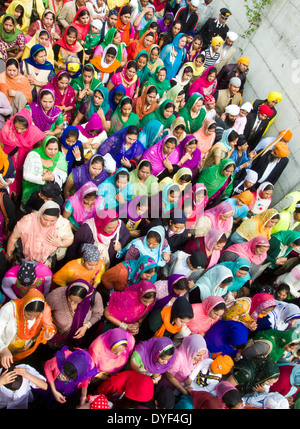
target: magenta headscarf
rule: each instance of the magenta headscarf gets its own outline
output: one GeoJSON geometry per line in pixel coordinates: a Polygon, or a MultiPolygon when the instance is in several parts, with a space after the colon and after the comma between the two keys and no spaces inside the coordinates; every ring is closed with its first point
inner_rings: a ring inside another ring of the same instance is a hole
{"type": "Polygon", "coordinates": [[[218,241],[224,233],[224,231],[219,229],[210,229],[206,234],[204,237],[204,243],[207,249],[212,252],[210,258],[209,265],[205,268],[208,269],[217,263],[219,259],[221,254],[221,250],[214,250],[214,246],[216,245],[218,241]]]}
{"type": "Polygon", "coordinates": [[[216,77],[212,82],[207,81],[207,77],[210,71],[215,66],[209,66],[203,73],[200,77],[193,82],[189,89],[189,94],[187,95],[191,96],[193,93],[197,92],[204,96],[209,95],[213,95],[215,92],[217,88],[217,81],[216,77]]]}
{"type": "Polygon", "coordinates": [[[77,125],[76,126],[83,136],[89,139],[90,138],[95,137],[90,134],[90,131],[99,130],[101,130],[98,135],[104,130],[102,122],[97,112],[91,115],[91,116],[85,127],[79,124],[77,125]]]}
{"type": "Polygon", "coordinates": [[[267,252],[260,256],[256,255],[254,252],[256,246],[271,246],[267,238],[263,236],[259,236],[254,238],[247,242],[237,243],[227,248],[226,251],[235,253],[244,258],[248,259],[252,263],[257,265],[261,264],[265,260],[267,256],[267,252]]]}
{"type": "Polygon", "coordinates": [[[258,319],[260,316],[261,311],[262,311],[270,307],[276,306],[277,304],[273,295],[272,294],[264,293],[256,293],[251,300],[250,315],[253,319],[258,319]]]}
{"type": "Polygon", "coordinates": [[[65,201],[70,201],[73,209],[73,213],[72,214],[74,219],[77,223],[81,224],[87,220],[95,217],[98,211],[104,208],[104,198],[97,195],[95,202],[92,208],[89,210],[86,209],[83,203],[83,200],[86,195],[92,192],[97,192],[98,195],[98,189],[96,185],[92,182],[87,182],[72,196],[65,201]]]}
{"type": "Polygon", "coordinates": [[[129,323],[129,324],[138,322],[140,318],[144,317],[154,307],[155,301],[149,306],[145,306],[141,301],[141,297],[145,294],[149,292],[156,292],[156,287],[153,283],[149,281],[144,280],[140,282],[127,287],[122,291],[115,291],[111,294],[108,305],[108,310],[111,316],[122,322],[129,323]]]}
{"type": "Polygon", "coordinates": [[[147,160],[151,162],[152,168],[152,175],[156,176],[165,169],[163,162],[166,158],[173,164],[178,164],[180,157],[178,147],[176,147],[171,154],[167,158],[163,151],[163,146],[167,140],[174,137],[170,135],[166,135],[163,139],[147,149],[142,156],[141,160],[147,160]]]}
{"type": "Polygon", "coordinates": [[[202,303],[198,303],[192,304],[193,311],[195,316],[189,321],[187,325],[192,332],[192,333],[201,334],[207,332],[210,327],[217,323],[219,319],[212,319],[209,315],[210,311],[216,306],[221,303],[225,303],[224,298],[217,296],[210,296],[205,298],[202,303]]]}
{"type": "Polygon", "coordinates": [[[116,328],[107,331],[96,338],[87,349],[97,367],[98,372],[105,372],[112,373],[119,372],[127,362],[135,346],[135,340],[132,334],[120,328],[116,328]],[[113,349],[119,345],[126,343],[127,345],[124,351],[118,356],[113,353],[113,349]]]}
{"type": "Polygon", "coordinates": [[[224,221],[220,221],[220,215],[231,213],[233,214],[233,209],[230,203],[223,202],[216,206],[204,212],[204,216],[206,216],[210,219],[212,228],[221,230],[225,233],[229,232],[228,231],[232,226],[232,217],[224,221]]]}
{"type": "Polygon", "coordinates": [[[170,373],[174,374],[180,383],[184,382],[188,378],[195,367],[195,364],[193,364],[193,360],[198,353],[203,350],[207,351],[207,347],[206,342],[202,335],[198,334],[193,334],[184,338],[181,345],[177,350],[177,353],[175,361],[169,371],[170,373]]]}
{"type": "Polygon", "coordinates": [[[167,337],[160,337],[158,338],[154,337],[148,340],[140,342],[136,345],[135,350],[139,354],[144,365],[148,372],[152,374],[160,374],[164,373],[170,369],[173,364],[175,360],[177,351],[171,339],[167,337]],[[167,363],[163,364],[158,363],[157,361],[160,355],[165,352],[172,347],[175,349],[174,353],[167,363]]]}
{"type": "MultiPolygon", "coordinates": [[[[181,168],[185,167],[186,168],[193,169],[199,165],[201,164],[201,152],[197,147],[194,152],[192,154],[192,159],[190,160],[185,161],[181,166],[181,168]]],[[[190,142],[194,140],[197,145],[197,138],[193,135],[188,135],[181,141],[177,147],[180,155],[180,158],[184,156],[186,152],[185,153],[185,148],[190,142]]]]}

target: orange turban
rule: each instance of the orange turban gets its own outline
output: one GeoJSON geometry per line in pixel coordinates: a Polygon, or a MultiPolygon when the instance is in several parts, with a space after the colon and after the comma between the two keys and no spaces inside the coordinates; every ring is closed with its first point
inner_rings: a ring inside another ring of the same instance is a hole
{"type": "Polygon", "coordinates": [[[290,150],[289,152],[288,146],[285,142],[281,141],[279,141],[279,142],[275,144],[274,149],[275,153],[277,157],[282,158],[286,157],[290,155],[290,150]]]}
{"type": "Polygon", "coordinates": [[[250,61],[249,57],[243,56],[241,57],[236,61],[239,63],[240,63],[244,64],[248,66],[250,65],[250,61]]]}
{"type": "Polygon", "coordinates": [[[249,190],[247,190],[239,194],[232,197],[233,198],[240,199],[243,203],[247,205],[251,203],[253,201],[253,197],[254,197],[251,191],[249,190]]]}
{"type": "Polygon", "coordinates": [[[220,374],[224,375],[229,373],[234,364],[234,363],[232,359],[229,355],[220,355],[216,358],[215,358],[211,364],[211,367],[212,371],[216,374],[220,374]]]}
{"type": "Polygon", "coordinates": [[[284,134],[282,137],[282,138],[288,141],[290,141],[293,135],[291,131],[288,129],[280,131],[279,130],[278,136],[280,136],[283,132],[284,134]]]}

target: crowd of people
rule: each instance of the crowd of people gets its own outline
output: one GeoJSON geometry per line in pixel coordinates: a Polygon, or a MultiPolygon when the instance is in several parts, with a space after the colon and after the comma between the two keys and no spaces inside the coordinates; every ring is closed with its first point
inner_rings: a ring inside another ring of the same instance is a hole
{"type": "Polygon", "coordinates": [[[269,88],[255,100],[245,98],[251,58],[237,55],[238,34],[230,29],[230,16],[235,13],[224,7],[217,11],[212,0],[15,0],[1,3],[0,30],[0,283],[0,408],[55,409],[291,409],[300,408],[300,191],[295,189],[278,202],[273,188],[288,164],[293,133],[288,127],[273,135],[270,125],[275,122],[283,96],[280,88],[269,88]]]}

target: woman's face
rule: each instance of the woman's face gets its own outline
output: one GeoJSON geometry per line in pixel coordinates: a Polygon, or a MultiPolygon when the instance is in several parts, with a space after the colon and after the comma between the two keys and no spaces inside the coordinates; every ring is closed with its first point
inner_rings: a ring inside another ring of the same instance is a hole
{"type": "Polygon", "coordinates": [[[119,189],[119,191],[123,190],[127,185],[128,184],[128,180],[127,176],[120,176],[116,181],[115,183],[117,188],[119,189]]]}
{"type": "Polygon", "coordinates": [[[167,119],[171,117],[174,112],[174,108],[173,107],[169,107],[166,109],[164,109],[164,113],[163,113],[165,118],[167,119]]]}
{"type": "Polygon", "coordinates": [[[40,218],[40,222],[42,227],[48,228],[52,226],[57,222],[58,218],[56,216],[52,216],[44,214],[42,214],[40,218]]]}
{"type": "Polygon", "coordinates": [[[115,36],[114,34],[113,42],[111,42],[115,45],[119,45],[121,42],[121,35],[119,31],[116,31],[115,36]]]}
{"type": "Polygon", "coordinates": [[[240,269],[236,272],[235,276],[238,278],[241,278],[247,275],[248,271],[245,271],[241,269],[240,269]]]}
{"type": "Polygon", "coordinates": [[[229,212],[231,213],[227,213],[221,214],[219,218],[221,219],[219,220],[225,221],[229,219],[233,216],[233,212],[229,212]]]}
{"type": "Polygon", "coordinates": [[[204,100],[200,99],[195,103],[194,104],[192,108],[192,111],[196,113],[198,113],[203,105],[203,101],[204,100]]]}
{"type": "Polygon", "coordinates": [[[156,99],[156,95],[158,94],[154,93],[149,93],[151,94],[147,94],[146,98],[146,102],[148,105],[152,105],[152,104],[156,99]]]}
{"type": "Polygon", "coordinates": [[[158,358],[157,361],[160,365],[164,365],[168,363],[168,362],[172,357],[172,355],[163,355],[163,356],[158,358]]]}
{"type": "Polygon", "coordinates": [[[74,44],[77,39],[76,33],[75,32],[71,32],[68,34],[66,34],[66,42],[69,46],[70,45],[74,44]]]}
{"type": "Polygon", "coordinates": [[[163,153],[168,156],[169,155],[172,153],[176,146],[175,143],[174,143],[167,141],[163,146],[163,153]]]}
{"type": "Polygon", "coordinates": [[[211,82],[216,78],[216,74],[217,73],[213,72],[211,73],[207,76],[207,80],[210,82],[211,82]]]}
{"type": "Polygon", "coordinates": [[[94,206],[97,196],[91,196],[89,197],[84,197],[83,199],[83,203],[84,205],[87,209],[88,210],[92,209],[93,205],[94,206]]]}
{"type": "Polygon", "coordinates": [[[111,234],[115,231],[118,226],[118,220],[114,220],[110,222],[105,226],[106,227],[102,230],[107,234],[109,235],[111,234]]]}
{"type": "Polygon", "coordinates": [[[143,280],[149,281],[152,277],[154,274],[154,270],[152,273],[152,271],[150,272],[145,272],[141,274],[140,279],[143,280]]]}
{"type": "MultiPolygon", "coordinates": [[[[45,47],[46,47],[49,41],[49,38],[47,34],[45,33],[44,35],[44,33],[40,35],[38,39],[39,40],[39,44],[40,44],[45,47]]],[[[47,58],[47,53],[46,56],[47,58]]]]}
{"type": "Polygon", "coordinates": [[[275,378],[274,378],[267,380],[264,384],[264,385],[271,386],[275,383],[277,382],[279,377],[275,378]]]}
{"type": "Polygon", "coordinates": [[[177,23],[172,27],[172,32],[174,37],[175,36],[180,33],[181,28],[181,24],[177,23]]]}
{"type": "Polygon", "coordinates": [[[137,140],[138,136],[135,134],[127,134],[126,137],[126,145],[128,146],[132,146],[137,140]]]}
{"type": "Polygon", "coordinates": [[[94,94],[94,101],[93,99],[95,106],[99,106],[100,107],[104,99],[101,92],[97,91],[94,94]]]}
{"type": "Polygon", "coordinates": [[[76,136],[67,136],[65,140],[65,143],[69,146],[73,146],[77,141],[77,140],[76,136]]]}
{"type": "Polygon", "coordinates": [[[132,106],[129,102],[128,104],[124,104],[121,108],[121,112],[122,116],[127,117],[129,117],[132,111],[132,106]]]}
{"type": "Polygon", "coordinates": [[[79,23],[82,25],[87,25],[89,21],[90,17],[89,14],[86,14],[82,16],[79,19],[79,23]]]}
{"type": "Polygon", "coordinates": [[[123,24],[124,25],[128,24],[130,21],[131,16],[128,12],[128,14],[121,15],[120,20],[121,18],[121,21],[123,24]]]}
{"type": "Polygon", "coordinates": [[[191,154],[196,150],[197,146],[196,142],[191,144],[190,144],[185,147],[185,152],[191,154]]]}
{"type": "Polygon", "coordinates": [[[117,356],[119,356],[125,351],[126,347],[124,345],[120,345],[116,347],[115,347],[112,352],[113,353],[117,356]]]}
{"type": "Polygon", "coordinates": [[[138,176],[139,180],[144,181],[148,178],[151,172],[150,169],[150,167],[146,166],[141,166],[143,167],[138,170],[138,176]]]}
{"type": "Polygon", "coordinates": [[[176,327],[182,328],[187,325],[187,323],[191,320],[188,318],[183,318],[177,317],[176,319],[175,317],[174,323],[178,326],[176,327]]]}
{"type": "Polygon", "coordinates": [[[34,58],[37,64],[41,64],[41,65],[45,64],[47,57],[47,55],[45,50],[43,50],[39,52],[34,56],[34,58]]]}
{"type": "Polygon", "coordinates": [[[166,76],[166,70],[160,70],[158,75],[158,79],[161,83],[162,82],[165,80],[166,76]]]}
{"type": "MultiPolygon", "coordinates": [[[[177,223],[169,223],[169,230],[175,234],[178,234],[182,232],[185,227],[185,224],[177,223]]],[[[176,192],[176,196],[174,196],[174,201],[177,201],[180,195],[180,193],[178,192],[176,192]]]]}
{"type": "Polygon", "coordinates": [[[212,309],[209,313],[209,317],[214,320],[219,320],[223,315],[225,311],[226,310],[218,310],[212,309]]]}
{"type": "Polygon", "coordinates": [[[152,304],[153,304],[153,303],[155,299],[155,297],[151,298],[145,298],[143,295],[140,300],[143,305],[147,307],[152,304]]]}
{"type": "Polygon", "coordinates": [[[146,47],[149,47],[153,42],[153,36],[149,35],[144,38],[144,43],[143,41],[144,47],[148,48],[146,47]]]}
{"type": "Polygon", "coordinates": [[[193,361],[195,362],[193,363],[198,363],[202,361],[207,352],[206,350],[202,350],[200,351],[195,355],[193,361]]]}
{"type": "Polygon", "coordinates": [[[105,57],[105,63],[108,64],[112,63],[115,57],[115,55],[108,53],[107,53],[105,57]]]}
{"type": "Polygon", "coordinates": [[[226,241],[222,241],[217,243],[216,243],[214,247],[213,246],[213,250],[217,251],[222,250],[226,243],[226,241]]]}
{"type": "Polygon", "coordinates": [[[15,130],[16,128],[17,133],[22,134],[24,134],[27,129],[27,127],[22,123],[18,121],[17,120],[14,124],[15,130]]]}
{"type": "Polygon", "coordinates": [[[58,147],[58,143],[56,142],[52,142],[54,143],[50,143],[46,146],[45,151],[46,155],[51,158],[54,158],[55,156],[58,152],[59,148],[58,147]]]}
{"type": "Polygon", "coordinates": [[[273,191],[274,190],[266,190],[262,192],[261,197],[263,199],[267,199],[271,197],[272,197],[273,191]]]}
{"type": "Polygon", "coordinates": [[[14,65],[12,64],[6,67],[6,74],[9,76],[7,77],[13,78],[17,76],[18,76],[19,72],[19,69],[14,65]]]}
{"type": "Polygon", "coordinates": [[[25,309],[24,314],[27,320],[34,320],[38,317],[40,316],[40,312],[28,311],[26,311],[25,309]]]}
{"type": "Polygon", "coordinates": [[[197,51],[200,49],[203,43],[201,40],[197,39],[193,41],[193,48],[197,51]]]}
{"type": "Polygon", "coordinates": [[[204,63],[203,59],[201,57],[197,57],[199,58],[196,58],[195,63],[195,65],[197,68],[202,66],[204,63]]]}
{"type": "Polygon", "coordinates": [[[137,64],[138,69],[141,70],[145,67],[147,63],[147,59],[143,57],[139,57],[136,62],[137,64]]]}
{"type": "Polygon", "coordinates": [[[69,85],[69,79],[66,77],[62,77],[57,83],[59,90],[65,90],[69,85]]]}
{"type": "Polygon", "coordinates": [[[119,95],[117,94],[115,95],[114,96],[114,100],[116,104],[120,104],[119,103],[124,96],[124,94],[119,95]]]}
{"type": "Polygon", "coordinates": [[[155,249],[159,244],[156,240],[156,239],[151,237],[149,238],[147,237],[146,241],[148,246],[151,250],[155,249]]]}
{"type": "Polygon", "coordinates": [[[83,260],[82,263],[83,266],[89,271],[94,271],[92,270],[96,269],[97,265],[98,265],[98,261],[87,261],[83,260]]]}
{"type": "Polygon", "coordinates": [[[99,162],[98,162],[90,165],[89,171],[92,178],[96,177],[100,174],[103,169],[103,165],[99,162]]]}
{"type": "Polygon", "coordinates": [[[9,19],[7,20],[3,23],[3,28],[5,32],[9,33],[14,30],[14,23],[9,19]]]}
{"type": "Polygon", "coordinates": [[[91,71],[84,70],[82,74],[83,80],[85,84],[90,84],[93,78],[93,72],[91,71]]]}
{"type": "Polygon", "coordinates": [[[277,291],[276,295],[276,299],[280,301],[283,301],[288,298],[288,294],[287,291],[283,290],[278,290],[280,291],[277,291]]]}
{"type": "Polygon", "coordinates": [[[270,219],[265,225],[266,228],[272,228],[278,223],[279,219],[270,219]]]}
{"type": "Polygon", "coordinates": [[[255,246],[254,251],[254,252],[257,256],[261,256],[267,252],[269,248],[269,246],[255,246]]]}
{"type": "Polygon", "coordinates": [[[77,309],[78,303],[79,305],[82,301],[83,300],[79,297],[74,295],[69,295],[67,299],[68,303],[73,311],[73,312],[77,309]]]}
{"type": "Polygon", "coordinates": [[[192,77],[193,73],[191,72],[185,72],[183,75],[182,80],[184,81],[188,80],[192,77]]]}
{"type": "Polygon", "coordinates": [[[237,138],[229,142],[230,145],[233,149],[236,145],[238,140],[238,136],[237,138]]]}
{"type": "Polygon", "coordinates": [[[178,127],[173,130],[173,134],[178,140],[181,137],[184,132],[184,129],[180,127],[178,127]]]}
{"type": "Polygon", "coordinates": [[[22,10],[18,7],[17,7],[14,12],[14,16],[17,20],[22,14],[22,10]]]}
{"type": "Polygon", "coordinates": [[[178,45],[179,49],[183,49],[186,45],[187,41],[187,37],[185,36],[181,37],[181,38],[178,45]]]}
{"type": "Polygon", "coordinates": [[[223,176],[228,177],[233,173],[234,169],[234,168],[235,167],[232,166],[228,167],[229,168],[223,170],[222,172],[223,176]]]}
{"type": "Polygon", "coordinates": [[[127,68],[126,70],[126,74],[127,78],[131,80],[135,76],[136,72],[136,69],[132,67],[131,68],[127,68]]]}
{"type": "Polygon", "coordinates": [[[52,26],[54,22],[54,18],[52,14],[53,13],[49,13],[44,16],[43,21],[46,27],[48,27],[52,26]]]}
{"type": "Polygon", "coordinates": [[[159,53],[158,49],[152,49],[151,53],[150,54],[150,60],[151,62],[155,62],[158,59],[159,53]]]}

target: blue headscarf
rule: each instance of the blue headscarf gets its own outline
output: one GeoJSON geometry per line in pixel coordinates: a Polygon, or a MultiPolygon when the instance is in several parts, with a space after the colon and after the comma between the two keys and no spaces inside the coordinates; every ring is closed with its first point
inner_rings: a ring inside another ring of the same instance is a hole
{"type": "Polygon", "coordinates": [[[103,101],[100,107],[102,108],[104,115],[106,115],[110,107],[109,102],[109,93],[106,87],[104,87],[100,86],[102,87],[97,87],[94,91],[94,93],[90,103],[90,106],[88,112],[88,118],[90,119],[92,115],[93,114],[98,112],[99,106],[96,106],[94,103],[94,95],[96,91],[102,92],[101,93],[103,97],[103,101]]]}
{"type": "Polygon", "coordinates": [[[160,58],[164,63],[164,65],[167,70],[167,72],[166,79],[169,80],[175,77],[181,65],[186,53],[186,49],[185,48],[179,49],[179,42],[182,37],[185,36],[185,33],[180,33],[174,38],[172,43],[166,45],[162,50],[160,54],[160,58]],[[171,53],[173,47],[177,52],[176,58],[172,64],[171,60],[171,53]]]}
{"type": "Polygon", "coordinates": [[[233,275],[233,280],[228,287],[228,291],[235,292],[239,290],[245,283],[251,279],[249,272],[251,265],[250,261],[249,260],[245,258],[240,257],[234,261],[229,261],[218,264],[226,267],[229,268],[233,275]],[[236,277],[236,274],[239,269],[243,270],[248,271],[248,272],[245,276],[240,278],[236,277]]]}
{"type": "Polygon", "coordinates": [[[232,358],[236,355],[238,351],[235,347],[248,343],[249,332],[248,328],[242,323],[238,321],[228,320],[219,320],[215,325],[211,326],[209,330],[205,334],[205,339],[209,353],[216,353],[221,352],[221,355],[228,355],[232,357],[232,358]]]}
{"type": "MultiPolygon", "coordinates": [[[[128,272],[128,276],[127,285],[135,284],[141,281],[140,276],[146,271],[152,268],[157,268],[157,265],[154,260],[150,257],[146,255],[143,255],[136,260],[132,259],[125,261],[121,262],[126,266],[128,272]]],[[[153,283],[155,282],[157,277],[157,273],[155,272],[149,281],[153,283]]]]}
{"type": "Polygon", "coordinates": [[[115,86],[112,91],[109,92],[109,101],[108,101],[110,106],[113,111],[113,113],[116,109],[118,105],[115,101],[114,98],[115,94],[118,92],[122,92],[124,97],[126,95],[126,91],[125,87],[121,84],[120,84],[116,86],[115,86]]]}
{"type": "Polygon", "coordinates": [[[67,149],[66,159],[68,167],[68,174],[70,174],[72,170],[74,159],[73,149],[77,146],[78,147],[82,146],[82,142],[79,140],[76,141],[74,145],[70,146],[66,143],[66,139],[68,135],[68,134],[71,130],[75,130],[77,131],[79,137],[79,131],[77,127],[69,125],[64,130],[60,139],[61,144],[67,149]]]}
{"type": "Polygon", "coordinates": [[[105,209],[110,208],[117,210],[120,205],[116,199],[116,195],[121,192],[124,197],[126,203],[132,200],[133,194],[133,187],[129,180],[128,176],[128,182],[127,186],[120,191],[119,190],[116,185],[116,176],[119,172],[123,171],[129,174],[127,169],[123,167],[118,169],[112,176],[110,176],[103,182],[98,186],[98,194],[104,198],[105,209]]]}
{"type": "Polygon", "coordinates": [[[154,120],[149,121],[145,126],[143,130],[139,133],[138,139],[143,145],[145,149],[146,149],[158,142],[158,138],[160,134],[163,130],[163,126],[160,121],[154,119],[154,120]]]}
{"type": "Polygon", "coordinates": [[[40,44],[36,44],[32,46],[30,50],[30,56],[24,60],[26,63],[31,65],[36,68],[42,70],[49,70],[53,72],[54,74],[54,68],[52,64],[48,61],[46,60],[44,64],[40,64],[36,63],[34,56],[39,52],[43,50],[45,50],[46,54],[47,54],[46,48],[40,44]]]}

